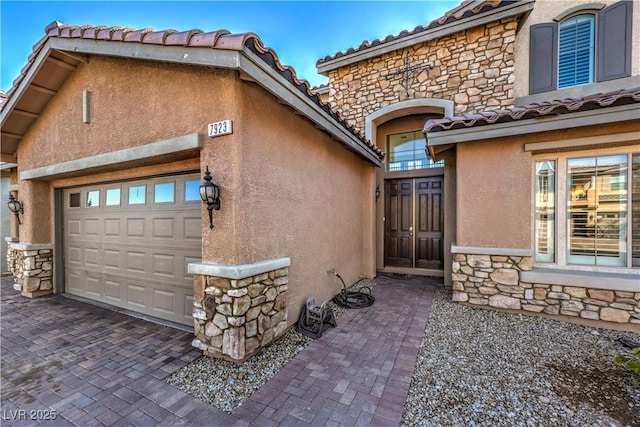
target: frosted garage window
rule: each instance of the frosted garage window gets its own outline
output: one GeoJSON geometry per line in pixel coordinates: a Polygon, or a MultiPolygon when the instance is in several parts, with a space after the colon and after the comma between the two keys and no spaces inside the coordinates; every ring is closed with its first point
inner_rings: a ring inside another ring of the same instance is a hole
{"type": "Polygon", "coordinates": [[[70,193],[69,196],[69,207],[72,208],[80,207],[81,205],[81,197],[80,193],[70,193]]]}
{"type": "Polygon", "coordinates": [[[185,182],[185,201],[199,201],[201,200],[199,192],[200,180],[189,180],[185,182]]]}
{"type": "Polygon", "coordinates": [[[131,205],[140,204],[144,204],[146,200],[145,198],[146,192],[146,186],[144,185],[129,187],[129,194],[128,203],[131,205]]]}
{"type": "Polygon", "coordinates": [[[96,190],[92,191],[88,191],[86,197],[86,207],[97,207],[100,205],[99,200],[100,196],[100,192],[99,190],[96,190]]]}
{"type": "Polygon", "coordinates": [[[175,198],[174,194],[175,192],[175,183],[171,182],[165,183],[155,184],[155,192],[154,199],[155,203],[170,203],[174,202],[175,198]]]}
{"type": "Polygon", "coordinates": [[[106,192],[106,199],[105,204],[108,206],[116,206],[120,205],[120,200],[121,192],[120,188],[113,188],[111,189],[107,189],[106,192]]]}

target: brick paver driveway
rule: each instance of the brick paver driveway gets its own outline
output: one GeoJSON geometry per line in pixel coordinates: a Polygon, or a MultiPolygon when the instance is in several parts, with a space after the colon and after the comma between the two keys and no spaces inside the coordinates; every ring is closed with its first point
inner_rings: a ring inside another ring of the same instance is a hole
{"type": "Polygon", "coordinates": [[[374,293],[377,303],[367,309],[351,310],[339,318],[338,327],[330,330],[300,353],[231,416],[167,384],[161,380],[201,355],[189,345],[193,337],[191,333],[153,323],[58,295],[32,300],[21,297],[11,286],[12,279],[3,278],[1,287],[2,425],[92,426],[97,425],[179,426],[184,425],[207,426],[324,425],[399,425],[417,353],[438,280],[415,277],[405,281],[378,276],[374,293]]]}

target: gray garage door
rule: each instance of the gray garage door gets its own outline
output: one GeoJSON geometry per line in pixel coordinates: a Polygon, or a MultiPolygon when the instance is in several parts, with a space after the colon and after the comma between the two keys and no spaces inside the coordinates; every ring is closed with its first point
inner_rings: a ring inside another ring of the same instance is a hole
{"type": "Polygon", "coordinates": [[[63,190],[65,292],[153,316],[192,326],[193,278],[187,272],[188,263],[201,261],[201,202],[198,192],[200,183],[198,174],[171,176],[71,188],[63,190]]]}

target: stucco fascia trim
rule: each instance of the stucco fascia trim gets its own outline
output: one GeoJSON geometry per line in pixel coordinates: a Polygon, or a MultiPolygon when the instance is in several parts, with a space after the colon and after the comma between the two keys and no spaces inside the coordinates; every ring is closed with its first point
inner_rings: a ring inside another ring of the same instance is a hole
{"type": "Polygon", "coordinates": [[[530,271],[521,271],[521,281],[526,283],[547,284],[551,285],[574,286],[590,288],[623,291],[636,292],[640,292],[640,274],[628,274],[604,272],[565,270],[538,268],[534,268],[530,271]]]}
{"type": "MultiPolygon", "coordinates": [[[[239,63],[239,51],[207,48],[200,48],[177,46],[156,45],[136,43],[118,42],[113,41],[70,38],[51,38],[46,42],[50,44],[50,49],[54,49],[84,54],[113,56],[145,60],[207,66],[218,68],[237,68],[239,63]]],[[[47,49],[41,50],[48,53],[47,49]]]]}
{"type": "Polygon", "coordinates": [[[270,67],[252,52],[245,48],[240,59],[240,69],[251,77],[260,85],[308,118],[318,126],[328,132],[335,138],[377,166],[381,166],[382,162],[374,152],[366,146],[357,138],[342,127],[335,124],[334,120],[322,109],[289,83],[286,79],[270,67]]]}
{"type": "Polygon", "coordinates": [[[616,107],[604,108],[567,114],[546,116],[518,121],[435,132],[428,132],[427,136],[430,146],[450,144],[496,138],[511,137],[518,135],[574,128],[601,124],[605,124],[638,119],[638,109],[636,104],[630,104],[616,107]]]}
{"type": "Polygon", "coordinates": [[[26,251],[35,250],[50,250],[54,249],[54,245],[50,243],[42,243],[38,244],[32,243],[9,243],[10,248],[16,250],[26,251]]]}
{"type": "Polygon", "coordinates": [[[382,44],[349,54],[344,55],[317,65],[318,73],[325,75],[330,71],[372,58],[442,37],[502,19],[523,14],[533,10],[534,4],[534,0],[523,0],[510,6],[506,6],[497,10],[493,10],[481,15],[477,15],[414,34],[391,41],[382,43],[382,44]]]}
{"type": "Polygon", "coordinates": [[[524,144],[524,151],[530,152],[547,151],[585,146],[607,146],[627,142],[636,142],[640,141],[640,131],[639,131],[616,134],[611,134],[588,137],[549,141],[537,143],[524,144]]]}
{"type": "Polygon", "coordinates": [[[20,180],[40,179],[65,173],[77,172],[98,167],[113,165],[129,161],[140,160],[163,155],[177,153],[183,151],[203,148],[204,135],[197,133],[169,139],[140,146],[97,155],[24,171],[20,172],[20,180]]]}
{"type": "Polygon", "coordinates": [[[292,264],[290,258],[286,257],[282,258],[272,259],[250,264],[234,265],[228,265],[205,263],[188,263],[188,273],[202,275],[232,279],[241,279],[276,270],[289,267],[292,264]]]}
{"type": "Polygon", "coordinates": [[[452,243],[451,252],[453,254],[460,253],[458,254],[479,255],[504,256],[510,256],[529,257],[533,256],[533,250],[529,249],[513,248],[502,248],[480,247],[472,247],[458,246],[452,243]]]}

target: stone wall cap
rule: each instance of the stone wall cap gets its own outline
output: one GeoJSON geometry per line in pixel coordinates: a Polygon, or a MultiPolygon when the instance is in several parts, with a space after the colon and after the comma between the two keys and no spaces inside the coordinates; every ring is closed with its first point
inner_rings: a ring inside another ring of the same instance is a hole
{"type": "Polygon", "coordinates": [[[242,279],[267,272],[289,267],[292,263],[289,257],[266,260],[250,264],[234,265],[227,265],[208,263],[188,263],[188,273],[232,279],[242,279]]]}
{"type": "Polygon", "coordinates": [[[512,256],[529,257],[533,256],[533,252],[531,249],[517,248],[505,248],[483,247],[474,247],[458,246],[452,243],[451,248],[451,253],[475,255],[504,256],[512,256]]]}
{"type": "Polygon", "coordinates": [[[11,249],[18,250],[52,250],[54,247],[54,245],[50,243],[10,243],[11,249]]]}
{"type": "Polygon", "coordinates": [[[8,236],[10,237],[5,237],[5,242],[11,243],[13,242],[17,242],[20,240],[16,239],[18,238],[12,237],[8,236]]]}

